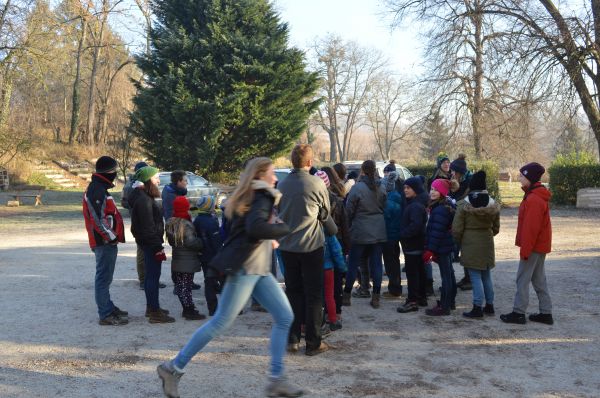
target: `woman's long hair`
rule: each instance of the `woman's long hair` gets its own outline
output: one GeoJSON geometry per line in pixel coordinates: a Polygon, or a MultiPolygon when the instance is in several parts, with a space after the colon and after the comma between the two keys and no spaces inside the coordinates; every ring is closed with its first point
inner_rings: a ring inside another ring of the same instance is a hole
{"type": "Polygon", "coordinates": [[[228,220],[233,219],[234,215],[243,216],[249,209],[254,197],[254,191],[252,187],[253,180],[258,179],[264,175],[272,164],[271,159],[264,157],[259,157],[249,160],[240,176],[240,180],[238,185],[230,197],[228,198],[225,210],[225,215],[228,220]]]}
{"type": "Polygon", "coordinates": [[[345,189],[343,184],[338,175],[333,168],[329,167],[323,167],[321,170],[325,172],[328,176],[330,182],[330,186],[329,188],[333,193],[342,198],[345,196],[345,189]]]}
{"type": "Polygon", "coordinates": [[[186,225],[186,220],[182,218],[176,217],[171,217],[167,222],[165,226],[166,232],[173,235],[175,246],[183,246],[184,242],[185,229],[186,225]]]}
{"type": "Polygon", "coordinates": [[[341,163],[337,163],[333,165],[333,168],[341,181],[345,181],[346,177],[347,171],[346,167],[341,163]]]}
{"type": "Polygon", "coordinates": [[[367,177],[367,181],[364,181],[371,190],[375,191],[377,188],[375,181],[376,175],[376,163],[372,160],[367,160],[362,163],[361,168],[362,173],[367,177]]]}
{"type": "Polygon", "coordinates": [[[151,182],[151,180],[147,180],[149,181],[144,182],[144,190],[150,197],[155,198],[159,198],[161,195],[160,190],[159,192],[158,186],[151,182]]]}

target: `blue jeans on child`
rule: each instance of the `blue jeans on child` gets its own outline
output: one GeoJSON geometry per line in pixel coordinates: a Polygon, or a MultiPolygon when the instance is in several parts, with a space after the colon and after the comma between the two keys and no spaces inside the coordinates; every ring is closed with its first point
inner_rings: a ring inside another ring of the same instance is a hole
{"type": "Polygon", "coordinates": [[[109,289],[113,279],[118,250],[117,245],[108,244],[100,246],[96,246],[93,250],[95,255],[96,264],[95,285],[95,299],[98,309],[99,318],[103,319],[110,315],[115,309],[114,303],[111,301],[109,289]]]}
{"type": "Polygon", "coordinates": [[[272,274],[266,275],[247,275],[244,270],[228,277],[223,289],[216,312],[213,318],[196,330],[189,341],[181,350],[173,361],[174,366],[182,370],[189,362],[195,354],[201,350],[214,338],[230,327],[239,313],[243,309],[251,295],[273,316],[275,323],[272,328],[270,343],[271,363],[271,376],[280,377],[284,372],[283,360],[288,340],[288,333],[294,317],[288,299],[272,274]]]}
{"type": "Polygon", "coordinates": [[[347,292],[351,292],[354,282],[356,278],[357,270],[363,258],[368,254],[369,267],[373,281],[373,293],[380,293],[383,275],[382,256],[382,249],[383,247],[381,243],[376,243],[374,244],[353,244],[350,250],[348,271],[346,277],[346,285],[344,290],[347,292]]]}
{"type": "Polygon", "coordinates": [[[455,304],[455,298],[457,293],[457,289],[454,270],[452,263],[452,252],[447,254],[440,254],[438,257],[438,263],[442,282],[441,297],[441,305],[444,310],[450,310],[455,304]]]}
{"type": "Polygon", "coordinates": [[[494,299],[494,292],[490,269],[484,270],[479,270],[467,268],[470,276],[473,289],[473,306],[483,307],[484,296],[486,304],[493,305],[494,299]]]}

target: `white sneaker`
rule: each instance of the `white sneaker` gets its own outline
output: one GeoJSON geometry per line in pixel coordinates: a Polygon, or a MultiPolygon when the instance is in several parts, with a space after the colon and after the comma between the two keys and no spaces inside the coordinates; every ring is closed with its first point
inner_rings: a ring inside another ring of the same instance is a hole
{"type": "Polygon", "coordinates": [[[157,372],[159,377],[162,381],[162,386],[164,394],[169,398],[179,398],[180,396],[178,392],[178,384],[181,377],[184,373],[179,371],[175,370],[171,362],[164,362],[157,367],[157,372]]]}

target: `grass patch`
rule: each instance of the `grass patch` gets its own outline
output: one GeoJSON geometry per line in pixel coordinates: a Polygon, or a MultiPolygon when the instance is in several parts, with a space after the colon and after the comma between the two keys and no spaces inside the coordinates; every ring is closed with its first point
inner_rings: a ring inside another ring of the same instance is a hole
{"type": "Polygon", "coordinates": [[[524,194],[522,190],[519,182],[498,181],[500,193],[502,200],[502,204],[507,207],[518,207],[522,200],[524,194]]]}

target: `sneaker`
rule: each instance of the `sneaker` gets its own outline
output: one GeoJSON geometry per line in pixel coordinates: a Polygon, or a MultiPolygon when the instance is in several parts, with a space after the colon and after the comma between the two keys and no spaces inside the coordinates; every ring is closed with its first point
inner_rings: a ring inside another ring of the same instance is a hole
{"type": "Polygon", "coordinates": [[[179,398],[180,396],[178,392],[178,385],[181,378],[184,373],[179,371],[175,370],[171,362],[164,362],[157,367],[157,372],[159,377],[162,381],[162,385],[163,391],[166,396],[170,398],[179,398]]]}
{"type": "Polygon", "coordinates": [[[378,293],[373,293],[370,303],[371,307],[375,309],[381,308],[380,307],[380,294],[378,293]]]}
{"type": "Polygon", "coordinates": [[[342,302],[342,306],[351,306],[351,294],[346,292],[343,292],[342,302]]]}
{"type": "MultiPolygon", "coordinates": [[[[146,306],[145,318],[146,317],[150,317],[151,310],[149,306],[146,306]]],[[[170,314],[169,313],[169,311],[165,309],[161,308],[158,309],[163,312],[166,315],[170,314]]]]}
{"type": "Polygon", "coordinates": [[[124,325],[128,324],[128,319],[120,317],[113,313],[108,316],[104,318],[99,320],[99,325],[108,325],[115,326],[124,325]]]}
{"type": "Polygon", "coordinates": [[[310,356],[314,356],[322,353],[327,351],[331,349],[331,346],[324,342],[321,342],[320,346],[314,349],[310,349],[306,348],[305,355],[310,356]]]}
{"type": "Polygon", "coordinates": [[[500,319],[504,322],[507,323],[522,324],[526,324],[526,318],[524,314],[517,313],[513,311],[514,312],[512,312],[508,314],[504,314],[500,315],[500,319]]]}
{"type": "Polygon", "coordinates": [[[291,353],[295,353],[299,351],[299,343],[288,343],[287,347],[287,351],[291,353]]]}
{"type": "Polygon", "coordinates": [[[539,313],[537,314],[533,314],[529,315],[529,320],[534,322],[543,323],[549,325],[553,325],[553,319],[552,314],[547,314],[539,313]]]}
{"type": "Polygon", "coordinates": [[[401,293],[390,292],[389,290],[381,294],[382,297],[386,299],[398,299],[402,297],[402,293],[400,292],[401,293]]]}
{"type": "Polygon", "coordinates": [[[128,312],[120,309],[116,306],[114,306],[113,314],[118,316],[121,317],[128,317],[128,312]]]}
{"type": "Polygon", "coordinates": [[[425,313],[426,315],[431,316],[445,316],[450,315],[450,310],[444,310],[441,306],[437,306],[426,310],[425,313]]]}
{"type": "Polygon", "coordinates": [[[358,289],[357,289],[353,292],[352,293],[352,297],[359,298],[370,298],[371,296],[369,290],[365,290],[360,288],[358,289]]]}
{"type": "Polygon", "coordinates": [[[469,312],[463,312],[463,316],[467,318],[482,319],[483,319],[484,316],[482,307],[481,307],[474,305],[471,311],[469,312]]]}
{"type": "Polygon", "coordinates": [[[496,313],[495,312],[493,304],[486,304],[483,310],[484,315],[492,316],[496,313]]]}
{"type": "Polygon", "coordinates": [[[155,311],[151,311],[149,315],[149,323],[153,324],[166,323],[171,323],[176,322],[174,318],[169,316],[159,309],[159,310],[155,311]]]}
{"type": "Polygon", "coordinates": [[[405,304],[397,308],[397,312],[401,313],[405,313],[418,311],[419,308],[417,303],[415,302],[406,302],[405,304]]]}
{"type": "Polygon", "coordinates": [[[197,290],[201,289],[201,285],[200,284],[192,283],[192,290],[197,290]]]}
{"type": "Polygon", "coordinates": [[[296,387],[289,383],[286,377],[282,376],[276,378],[271,377],[270,382],[266,389],[265,393],[267,397],[300,397],[305,393],[300,388],[296,387]]]}

